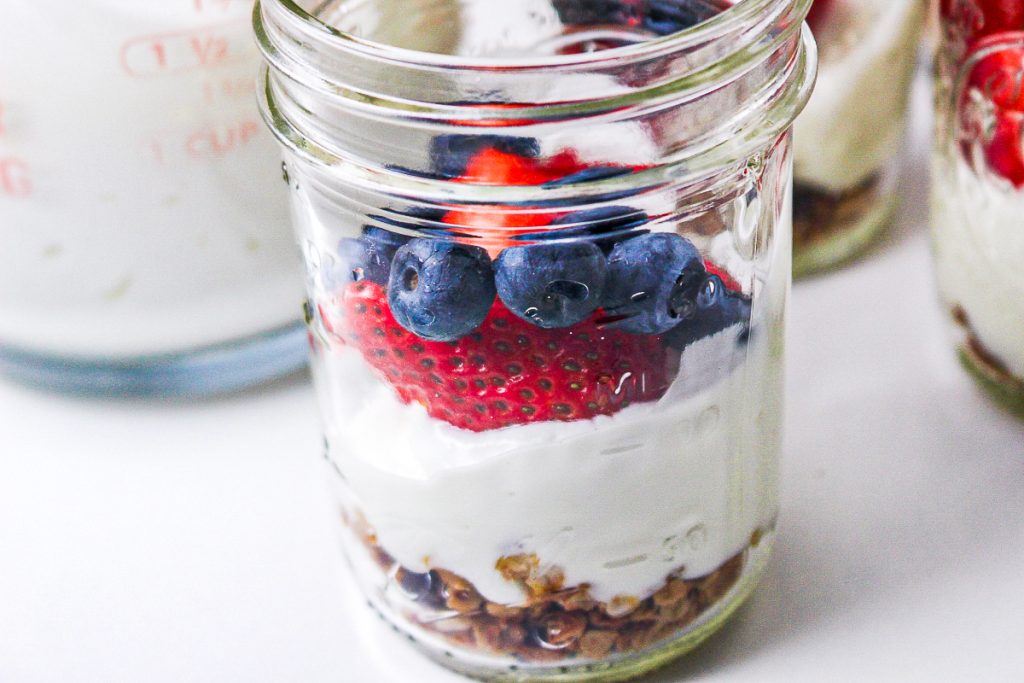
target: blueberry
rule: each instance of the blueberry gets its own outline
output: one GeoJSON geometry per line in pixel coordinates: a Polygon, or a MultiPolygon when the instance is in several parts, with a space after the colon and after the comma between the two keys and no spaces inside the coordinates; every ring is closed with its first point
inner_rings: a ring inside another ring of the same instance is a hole
{"type": "Polygon", "coordinates": [[[577,237],[605,238],[607,239],[597,239],[597,243],[608,251],[613,245],[611,238],[621,239],[630,236],[634,236],[642,232],[637,229],[646,224],[650,218],[645,212],[626,206],[610,206],[571,212],[551,222],[552,226],[571,226],[548,234],[556,238],[577,237]]]}
{"type": "Polygon", "coordinates": [[[578,26],[589,26],[613,24],[631,27],[637,25],[656,35],[667,35],[693,26],[710,18],[722,10],[720,3],[709,0],[612,0],[552,0],[552,4],[563,24],[578,26]]]}
{"type": "Polygon", "coordinates": [[[592,25],[611,24],[628,25],[638,12],[635,2],[626,4],[623,0],[552,0],[552,5],[558,14],[561,22],[568,25],[592,25]]]}
{"type": "Polygon", "coordinates": [[[608,257],[609,267],[603,306],[610,319],[609,326],[636,334],[660,334],[668,331],[695,312],[694,300],[706,273],[699,251],[691,242],[674,233],[655,233],[636,237],[617,243],[608,257]]]}
{"type": "Polygon", "coordinates": [[[579,210],[560,217],[551,222],[550,226],[560,228],[556,230],[547,229],[540,232],[520,234],[512,239],[519,241],[541,242],[550,240],[585,239],[593,242],[607,255],[617,241],[648,232],[641,228],[650,220],[646,213],[627,206],[611,206],[595,209],[579,210]]]}
{"type": "Polygon", "coordinates": [[[730,290],[726,287],[719,276],[711,274],[704,278],[695,298],[695,314],[670,331],[665,337],[670,346],[680,350],[701,339],[709,337],[737,324],[744,324],[749,328],[751,309],[751,299],[741,293],[730,290]]]}
{"type": "Polygon", "coordinates": [[[643,27],[655,34],[662,36],[681,31],[696,25],[710,18],[720,10],[710,7],[707,3],[690,0],[648,0],[647,8],[642,21],[643,27]]]}
{"type": "Polygon", "coordinates": [[[401,326],[422,338],[435,341],[454,341],[472,332],[483,322],[492,306],[496,295],[493,266],[485,249],[448,241],[419,238],[412,240],[398,250],[393,260],[388,286],[388,301],[395,319],[401,326]]]}
{"type": "Polygon", "coordinates": [[[337,252],[342,271],[339,279],[345,282],[367,280],[386,286],[389,276],[391,262],[396,252],[409,238],[378,228],[365,226],[362,238],[344,238],[339,241],[337,252]]]}
{"type": "Polygon", "coordinates": [[[474,135],[450,134],[434,137],[430,144],[430,158],[431,166],[437,175],[443,178],[455,178],[464,175],[470,162],[480,152],[485,149],[494,149],[501,152],[527,158],[537,158],[541,152],[537,139],[487,134],[474,135]]]}
{"type": "Polygon", "coordinates": [[[577,241],[523,246],[506,248],[496,262],[496,283],[498,295],[506,306],[517,316],[544,329],[568,327],[584,320],[600,305],[607,269],[606,257],[594,243],[577,241]]]}

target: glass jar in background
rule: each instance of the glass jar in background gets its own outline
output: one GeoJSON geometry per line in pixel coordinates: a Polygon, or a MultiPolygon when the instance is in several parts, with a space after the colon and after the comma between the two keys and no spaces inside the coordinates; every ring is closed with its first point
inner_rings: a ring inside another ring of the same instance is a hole
{"type": "Polygon", "coordinates": [[[772,545],[777,508],[785,310],[791,273],[791,123],[810,95],[815,61],[813,42],[801,25],[809,1],[751,0],[743,3],[671,2],[310,1],[263,0],[256,11],[256,33],[269,63],[262,103],[265,117],[285,147],[297,231],[306,259],[314,365],[346,552],[369,603],[418,647],[445,666],[488,680],[616,680],[640,674],[694,647],[717,628],[754,587],[772,545]]]}
{"type": "Polygon", "coordinates": [[[799,276],[825,270],[864,252],[890,224],[898,202],[899,160],[906,122],[910,89],[926,11],[927,0],[815,0],[808,20],[819,48],[819,76],[813,97],[795,125],[794,184],[794,273],[799,276]]]}
{"type": "Polygon", "coordinates": [[[942,38],[936,58],[936,120],[933,163],[933,244],[939,288],[955,331],[960,356],[965,366],[996,398],[1024,417],[1024,252],[1024,70],[1024,1],[993,2],[946,0],[941,5],[942,38]]]}
{"type": "Polygon", "coordinates": [[[57,9],[26,0],[5,2],[0,39],[0,370],[25,381],[65,390],[105,393],[193,394],[231,389],[302,367],[307,349],[301,318],[302,268],[288,221],[287,192],[282,182],[279,151],[259,119],[253,89],[259,56],[251,36],[251,0],[175,0],[140,3],[134,0],[82,0],[57,9]]]}

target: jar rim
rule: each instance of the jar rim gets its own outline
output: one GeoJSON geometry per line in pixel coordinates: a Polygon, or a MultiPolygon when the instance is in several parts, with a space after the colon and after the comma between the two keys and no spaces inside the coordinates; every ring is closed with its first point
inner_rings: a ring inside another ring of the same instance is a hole
{"type": "Polygon", "coordinates": [[[514,70],[530,70],[564,67],[598,66],[619,61],[645,60],[725,37],[746,22],[776,6],[795,5],[801,18],[806,15],[813,0],[736,0],[733,5],[706,20],[679,31],[640,42],[596,51],[573,54],[521,57],[488,57],[444,54],[394,46],[364,38],[334,27],[299,6],[295,0],[255,0],[254,13],[259,14],[262,4],[271,2],[283,9],[291,21],[313,32],[336,48],[360,56],[411,66],[470,71],[514,70]]]}

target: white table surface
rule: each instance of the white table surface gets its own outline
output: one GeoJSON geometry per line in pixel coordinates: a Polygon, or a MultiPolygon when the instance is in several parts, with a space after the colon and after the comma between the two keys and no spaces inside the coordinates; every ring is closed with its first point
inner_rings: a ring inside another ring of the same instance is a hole
{"type": "MultiPolygon", "coordinates": [[[[241,396],[189,404],[94,401],[51,395],[0,382],[0,683],[61,682],[443,683],[462,680],[425,662],[370,616],[347,586],[326,494],[314,397],[304,377],[241,396]]],[[[915,148],[908,165],[905,206],[896,232],[875,255],[839,273],[796,284],[792,300],[787,432],[779,545],[764,582],[737,618],[699,652],[649,679],[653,681],[1024,681],[1024,425],[994,408],[958,367],[934,293],[926,234],[927,92],[918,87],[915,148]]]]}

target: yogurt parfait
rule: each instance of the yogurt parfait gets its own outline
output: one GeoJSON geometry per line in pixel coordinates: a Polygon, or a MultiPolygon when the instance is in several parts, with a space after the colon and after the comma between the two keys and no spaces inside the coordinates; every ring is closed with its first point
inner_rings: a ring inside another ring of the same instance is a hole
{"type": "Polygon", "coordinates": [[[824,270],[863,252],[887,226],[897,205],[898,156],[902,143],[910,90],[927,4],[924,0],[815,0],[808,21],[820,49],[819,74],[814,94],[795,127],[794,188],[794,266],[797,276],[824,270]]]}
{"type": "Polygon", "coordinates": [[[269,65],[262,107],[268,122],[285,146],[296,228],[307,260],[309,325],[339,526],[353,574],[372,607],[421,650],[447,667],[488,680],[618,680],[638,675],[696,646],[724,622],[754,587],[773,543],[777,504],[785,311],[791,272],[791,123],[809,95],[814,69],[813,45],[802,23],[807,4],[773,0],[750,3],[521,3],[404,3],[400,25],[381,23],[397,6],[390,3],[318,3],[302,13],[288,3],[265,0],[255,22],[269,65]],[[451,34],[433,32],[424,44],[416,27],[435,22],[442,6],[451,34]]]}
{"type": "Polygon", "coordinates": [[[1024,260],[1024,231],[1020,228],[1024,205],[1024,98],[1020,85],[1024,76],[1024,2],[947,2],[942,5],[943,39],[937,58],[937,109],[934,163],[933,241],[939,287],[956,335],[961,359],[986,388],[1019,414],[1024,415],[1024,278],[1019,267],[1024,260]]]}

